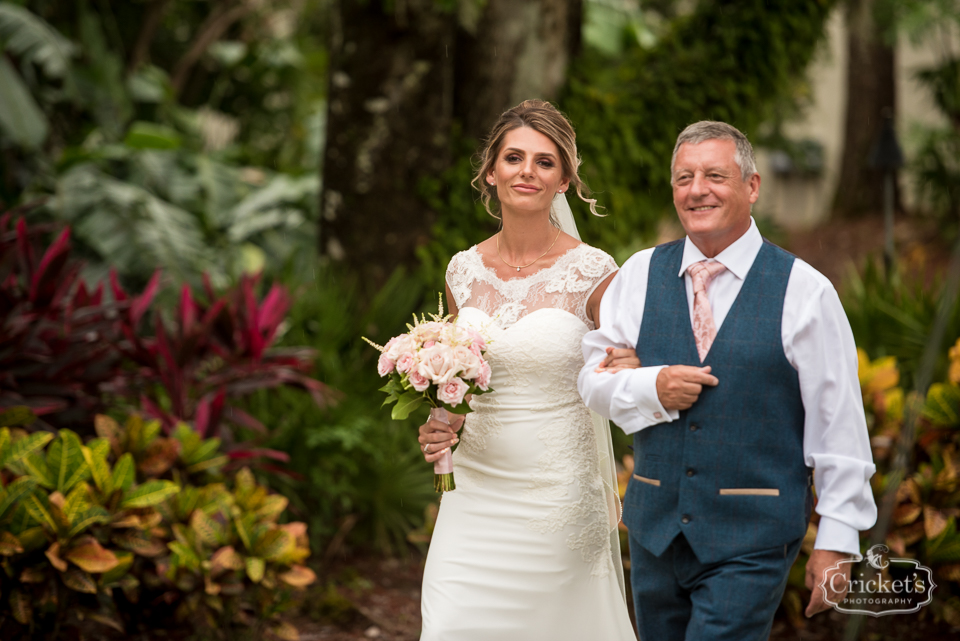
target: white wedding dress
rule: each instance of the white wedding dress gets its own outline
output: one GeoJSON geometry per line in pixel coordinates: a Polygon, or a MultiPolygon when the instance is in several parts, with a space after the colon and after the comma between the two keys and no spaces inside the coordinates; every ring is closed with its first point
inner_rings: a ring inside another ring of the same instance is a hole
{"type": "Polygon", "coordinates": [[[476,246],[453,257],[445,276],[459,311],[458,322],[482,330],[491,341],[487,356],[492,367],[491,392],[474,398],[453,460],[456,490],[444,494],[425,566],[422,594],[422,641],[636,640],[624,600],[622,572],[616,530],[620,510],[610,472],[613,464],[608,432],[601,432],[577,392],[577,376],[583,364],[581,338],[593,325],[586,316],[586,301],[597,285],[617,267],[610,255],[583,243],[562,255],[553,265],[530,276],[503,281],[484,264],[476,246]]]}

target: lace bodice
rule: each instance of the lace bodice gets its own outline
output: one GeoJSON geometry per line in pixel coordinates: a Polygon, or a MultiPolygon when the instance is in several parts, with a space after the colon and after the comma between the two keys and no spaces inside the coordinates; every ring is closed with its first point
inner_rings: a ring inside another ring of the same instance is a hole
{"type": "Polygon", "coordinates": [[[577,391],[577,376],[583,364],[581,338],[594,325],[586,316],[587,300],[598,284],[618,267],[609,255],[583,243],[562,255],[552,266],[527,277],[502,281],[484,262],[475,247],[454,256],[447,270],[447,282],[459,311],[458,322],[482,331],[491,339],[486,357],[492,368],[491,386],[495,391],[474,398],[453,463],[458,487],[500,488],[502,493],[541,507],[529,511],[528,527],[537,533],[566,532],[568,549],[579,551],[596,575],[605,576],[611,568],[610,524],[594,424],[577,391]]]}
{"type": "Polygon", "coordinates": [[[474,307],[486,313],[499,328],[508,328],[525,316],[539,309],[552,308],[566,311],[577,317],[591,330],[595,328],[586,313],[587,302],[596,287],[611,273],[617,269],[615,261],[603,251],[586,244],[581,244],[565,252],[553,265],[529,276],[504,280],[500,279],[493,270],[486,266],[476,246],[455,255],[448,264],[446,280],[458,309],[474,307]]]}

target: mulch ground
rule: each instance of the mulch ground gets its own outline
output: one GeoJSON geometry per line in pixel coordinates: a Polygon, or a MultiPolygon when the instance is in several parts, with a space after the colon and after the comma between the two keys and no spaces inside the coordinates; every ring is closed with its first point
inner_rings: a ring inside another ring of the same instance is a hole
{"type": "MultiPolygon", "coordinates": [[[[291,621],[299,628],[301,641],[351,641],[375,639],[381,641],[417,641],[420,629],[420,587],[424,557],[417,553],[412,553],[404,560],[371,557],[357,557],[341,560],[321,573],[317,585],[304,598],[301,615],[291,621]]],[[[860,639],[866,641],[956,641],[960,636],[960,629],[954,629],[942,622],[936,622],[930,611],[924,610],[917,614],[888,616],[866,619],[860,639]]],[[[785,613],[780,611],[775,620],[769,641],[842,641],[850,616],[830,610],[804,622],[801,628],[788,621],[785,613]]]]}

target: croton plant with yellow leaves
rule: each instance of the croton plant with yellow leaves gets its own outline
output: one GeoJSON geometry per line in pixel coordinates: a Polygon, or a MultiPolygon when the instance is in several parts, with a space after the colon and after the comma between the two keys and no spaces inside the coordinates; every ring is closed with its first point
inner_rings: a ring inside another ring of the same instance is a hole
{"type": "MultiPolygon", "coordinates": [[[[919,399],[922,405],[908,474],[896,490],[897,504],[886,540],[892,555],[916,559],[933,570],[937,587],[932,612],[955,626],[960,625],[960,532],[957,527],[960,516],[960,338],[949,350],[949,365],[946,380],[931,384],[925,399],[919,399]]],[[[859,374],[875,463],[878,471],[871,481],[878,502],[886,492],[892,477],[889,473],[903,424],[905,404],[911,400],[899,385],[899,374],[896,359],[887,357],[870,360],[866,353],[859,350],[859,374]]]]}
{"type": "Polygon", "coordinates": [[[137,635],[150,628],[170,628],[172,620],[204,638],[297,639],[297,631],[279,616],[291,602],[291,592],[315,581],[315,574],[303,564],[310,553],[304,523],[278,523],[288,500],[259,485],[246,467],[233,475],[219,473],[229,458],[222,454],[219,439],[203,439],[185,424],[164,436],[159,421],[145,421],[134,415],[123,426],[107,416],[96,417],[97,437],[84,443],[72,430],[28,433],[24,428],[36,419],[25,407],[0,413],[0,639],[74,639],[137,635]]]}

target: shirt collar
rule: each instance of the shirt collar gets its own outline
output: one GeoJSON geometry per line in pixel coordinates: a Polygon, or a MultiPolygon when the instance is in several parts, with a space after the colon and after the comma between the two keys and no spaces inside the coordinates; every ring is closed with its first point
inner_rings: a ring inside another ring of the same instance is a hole
{"type": "Polygon", "coordinates": [[[707,259],[688,237],[685,240],[683,256],[678,276],[682,277],[691,264],[705,260],[715,260],[723,265],[741,281],[745,278],[762,246],[763,240],[754,220],[751,215],[751,223],[749,229],[739,238],[721,252],[713,259],[707,259]]]}

